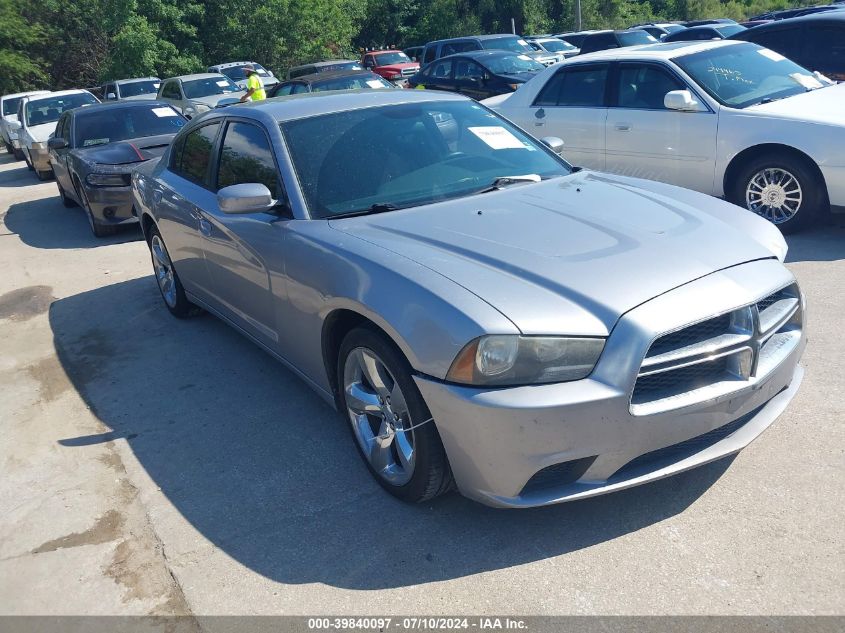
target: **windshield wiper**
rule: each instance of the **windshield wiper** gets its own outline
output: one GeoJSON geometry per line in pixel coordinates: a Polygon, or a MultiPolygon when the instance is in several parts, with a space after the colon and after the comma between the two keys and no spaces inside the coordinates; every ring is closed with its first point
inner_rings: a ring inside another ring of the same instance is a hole
{"type": "Polygon", "coordinates": [[[387,212],[397,210],[404,208],[391,203],[384,202],[380,203],[376,203],[365,209],[330,215],[329,219],[367,215],[387,212]]]}
{"type": "Polygon", "coordinates": [[[478,193],[485,193],[499,190],[511,185],[523,183],[536,183],[541,181],[542,179],[538,174],[529,174],[528,175],[512,176],[504,176],[496,178],[491,185],[477,192],[478,193]]]}

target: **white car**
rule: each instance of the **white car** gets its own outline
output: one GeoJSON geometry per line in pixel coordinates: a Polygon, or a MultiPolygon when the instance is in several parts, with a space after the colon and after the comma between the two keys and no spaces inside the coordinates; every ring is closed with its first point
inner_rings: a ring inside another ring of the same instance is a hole
{"type": "Polygon", "coordinates": [[[537,137],[556,136],[564,140],[564,156],[575,165],[670,183],[724,198],[766,217],[784,232],[795,231],[828,209],[845,214],[845,84],[835,85],[772,51],[750,43],[729,41],[683,42],[616,49],[580,56],[544,71],[510,95],[487,99],[484,103],[537,137]]]}
{"type": "Polygon", "coordinates": [[[0,135],[3,143],[6,147],[9,154],[14,154],[18,160],[23,159],[23,155],[19,147],[16,131],[10,128],[10,123],[17,123],[18,119],[17,115],[18,105],[22,98],[27,96],[45,94],[50,91],[42,90],[40,91],[34,91],[10,94],[0,96],[0,135]]]}
{"type": "Polygon", "coordinates": [[[40,180],[46,180],[53,174],[48,151],[48,139],[54,133],[57,123],[63,112],[74,108],[100,102],[95,96],[86,90],[74,89],[26,97],[21,100],[18,107],[18,121],[10,124],[17,134],[21,149],[29,169],[34,170],[40,180]]]}
{"type": "Polygon", "coordinates": [[[228,105],[238,103],[240,99],[245,93],[239,86],[226,76],[218,73],[205,73],[169,78],[163,81],[158,91],[157,99],[167,102],[189,119],[219,106],[228,105]]]}

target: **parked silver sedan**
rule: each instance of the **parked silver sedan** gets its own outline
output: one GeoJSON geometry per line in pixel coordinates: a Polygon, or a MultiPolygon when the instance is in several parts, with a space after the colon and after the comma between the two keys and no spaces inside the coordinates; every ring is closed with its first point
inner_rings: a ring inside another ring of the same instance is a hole
{"type": "Polygon", "coordinates": [[[156,279],[167,308],[178,318],[211,311],[283,362],[342,412],[365,463],[382,487],[403,500],[422,502],[456,486],[466,496],[497,507],[535,506],[589,497],[654,480],[740,451],[773,422],[796,393],[802,376],[804,299],[791,273],[781,264],[787,248],[777,228],[753,214],[717,199],[664,184],[573,169],[557,155],[560,139],[536,141],[483,106],[460,96],[414,91],[367,91],[296,96],[211,112],[185,126],[157,166],[151,160],[133,173],[133,200],[151,251],[156,279]]]}

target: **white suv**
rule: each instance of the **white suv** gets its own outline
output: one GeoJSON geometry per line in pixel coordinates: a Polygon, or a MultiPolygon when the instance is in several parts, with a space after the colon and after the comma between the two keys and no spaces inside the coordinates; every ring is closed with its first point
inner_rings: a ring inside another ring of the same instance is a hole
{"type": "Polygon", "coordinates": [[[39,91],[34,91],[10,94],[0,96],[0,135],[5,146],[9,154],[13,154],[17,160],[22,160],[24,157],[19,145],[16,133],[9,124],[18,122],[18,115],[17,117],[18,106],[23,97],[35,95],[45,94],[50,91],[43,90],[39,91]]]}

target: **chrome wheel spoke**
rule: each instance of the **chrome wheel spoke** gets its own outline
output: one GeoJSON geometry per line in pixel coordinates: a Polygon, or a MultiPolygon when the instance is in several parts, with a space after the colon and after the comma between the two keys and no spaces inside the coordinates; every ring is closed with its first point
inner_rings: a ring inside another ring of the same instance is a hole
{"type": "Polygon", "coordinates": [[[361,361],[362,369],[367,380],[381,398],[386,398],[390,396],[391,388],[387,385],[392,382],[386,370],[380,361],[379,361],[366,351],[361,351],[361,361]]]}
{"type": "Polygon", "coordinates": [[[347,403],[348,407],[357,414],[362,414],[369,413],[375,415],[381,413],[377,395],[367,391],[362,384],[359,382],[348,385],[346,389],[347,403]]]}
{"type": "Polygon", "coordinates": [[[406,431],[401,431],[401,430],[396,433],[394,440],[394,445],[402,467],[406,470],[412,470],[414,463],[414,450],[413,445],[409,442],[406,431]]]}
{"type": "Polygon", "coordinates": [[[745,194],[746,204],[748,209],[776,224],[781,224],[791,219],[799,212],[803,198],[800,182],[794,175],[781,168],[766,168],[759,171],[751,177],[747,185],[745,194]]]}

